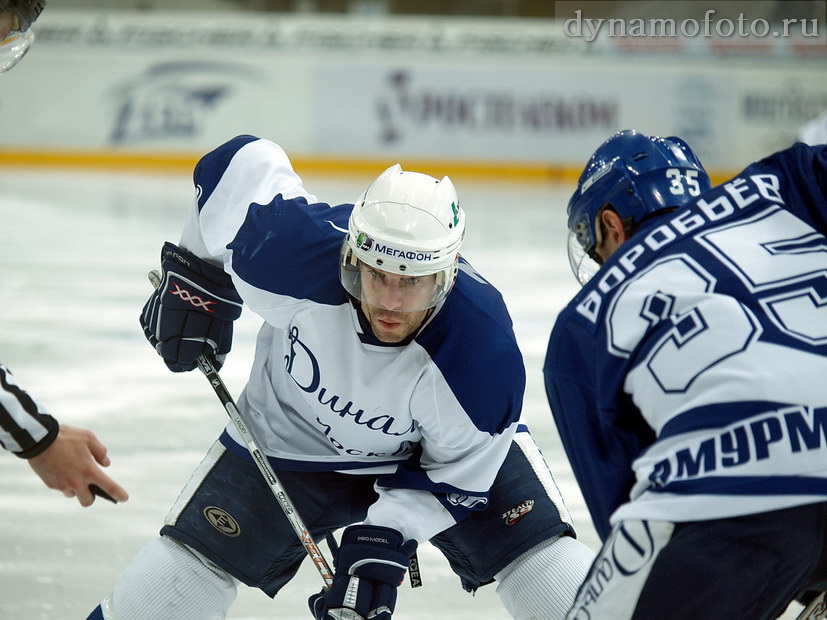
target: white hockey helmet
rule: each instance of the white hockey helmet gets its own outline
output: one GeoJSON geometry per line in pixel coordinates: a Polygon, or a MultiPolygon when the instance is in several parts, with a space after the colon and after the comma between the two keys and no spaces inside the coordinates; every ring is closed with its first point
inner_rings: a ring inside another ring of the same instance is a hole
{"type": "Polygon", "coordinates": [[[408,282],[433,283],[433,292],[404,310],[413,311],[433,307],[445,298],[455,281],[458,263],[458,251],[465,234],[465,215],[460,206],[454,185],[447,176],[440,180],[421,173],[404,171],[397,163],[384,171],[357,200],[350,215],[347,235],[342,247],[340,267],[340,279],[346,290],[356,299],[362,299],[362,273],[366,268],[372,272],[378,270],[404,276],[408,282]],[[436,275],[426,281],[423,276],[436,275]]]}
{"type": "Polygon", "coordinates": [[[29,27],[36,21],[46,4],[46,0],[0,0],[0,73],[8,71],[19,62],[26,53],[34,40],[34,36],[29,27]]]}

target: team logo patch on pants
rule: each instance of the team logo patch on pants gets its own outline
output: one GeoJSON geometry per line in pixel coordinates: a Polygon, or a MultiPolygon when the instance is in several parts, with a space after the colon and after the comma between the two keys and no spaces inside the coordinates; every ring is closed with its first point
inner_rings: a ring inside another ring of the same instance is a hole
{"type": "Polygon", "coordinates": [[[240,534],[240,526],[232,516],[221,508],[213,506],[209,506],[203,510],[204,515],[213,527],[226,536],[235,537],[240,534]]]}
{"type": "Polygon", "coordinates": [[[535,502],[533,499],[527,499],[516,506],[505,512],[502,516],[506,526],[512,526],[525,516],[533,509],[535,502]]]}

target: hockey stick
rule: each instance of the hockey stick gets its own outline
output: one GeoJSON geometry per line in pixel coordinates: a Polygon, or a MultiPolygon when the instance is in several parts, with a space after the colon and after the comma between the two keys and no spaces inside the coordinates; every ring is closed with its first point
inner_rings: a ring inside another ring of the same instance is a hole
{"type": "Polygon", "coordinates": [[[796,620],[823,620],[827,618],[827,592],[822,592],[811,601],[801,613],[797,616],[796,620]]]}
{"type": "MultiPolygon", "coordinates": [[[[333,583],[333,576],[326,560],[314,541],[312,536],[300,517],[294,509],[292,503],[267,459],[263,454],[243,419],[235,403],[212,362],[205,355],[200,355],[197,359],[198,366],[209,382],[236,428],[274,496],[324,581],[324,590],[327,591],[333,583]]],[[[332,610],[337,613],[337,620],[359,620],[363,618],[351,609],[332,610]]],[[[160,272],[153,270],[147,275],[154,287],[158,288],[161,283],[160,272]]]]}
{"type": "Polygon", "coordinates": [[[87,486],[94,496],[95,495],[103,498],[113,503],[117,503],[117,501],[110,495],[99,486],[96,484],[91,484],[87,486]]]}

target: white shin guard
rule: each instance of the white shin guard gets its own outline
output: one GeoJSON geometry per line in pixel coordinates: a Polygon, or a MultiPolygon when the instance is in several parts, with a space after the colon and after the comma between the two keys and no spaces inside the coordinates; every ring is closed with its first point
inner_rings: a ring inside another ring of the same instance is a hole
{"type": "Polygon", "coordinates": [[[498,582],[497,593],[509,614],[516,620],[563,620],[574,601],[579,587],[586,577],[595,555],[588,547],[568,535],[542,542],[519,556],[495,577],[498,582]]]}
{"type": "Polygon", "coordinates": [[[183,544],[164,536],[152,541],[142,548],[120,577],[112,593],[101,605],[106,620],[203,620],[224,619],[236,597],[236,581],[229,575],[202,555],[183,544]]]}

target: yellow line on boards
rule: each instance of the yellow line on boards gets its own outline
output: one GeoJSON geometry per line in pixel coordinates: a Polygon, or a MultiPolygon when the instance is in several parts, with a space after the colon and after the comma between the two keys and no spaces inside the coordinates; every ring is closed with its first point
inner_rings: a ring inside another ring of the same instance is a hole
{"type": "MultiPolygon", "coordinates": [[[[290,157],[295,169],[301,173],[377,176],[390,165],[398,162],[406,169],[427,173],[436,176],[463,176],[492,179],[506,179],[544,181],[568,181],[575,183],[580,171],[570,167],[527,163],[478,161],[474,162],[405,158],[394,155],[386,159],[332,158],[296,155],[290,157]]],[[[161,153],[124,152],[120,151],[64,151],[0,150],[0,167],[52,167],[147,171],[167,171],[172,172],[191,171],[203,153],[183,153],[179,152],[161,153]]]]}
{"type": "Polygon", "coordinates": [[[95,168],[113,170],[167,170],[171,171],[192,170],[199,156],[185,153],[153,154],[114,152],[29,151],[19,150],[0,150],[0,167],[55,167],[78,168],[95,168]]]}
{"type": "MultiPolygon", "coordinates": [[[[437,176],[465,177],[495,181],[503,180],[566,183],[574,188],[582,168],[574,165],[543,165],[531,162],[457,161],[408,158],[393,155],[386,159],[330,158],[298,155],[290,157],[294,167],[301,174],[363,175],[372,179],[393,163],[400,163],[403,168],[437,176]]],[[[71,151],[0,150],[0,167],[46,167],[77,168],[145,172],[163,172],[178,173],[191,171],[203,153],[175,152],[71,151]]],[[[713,182],[717,184],[731,178],[735,173],[709,171],[713,182]]]]}

